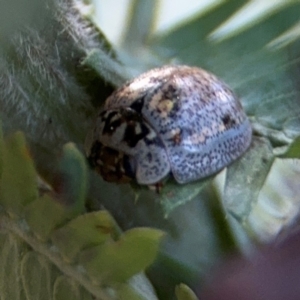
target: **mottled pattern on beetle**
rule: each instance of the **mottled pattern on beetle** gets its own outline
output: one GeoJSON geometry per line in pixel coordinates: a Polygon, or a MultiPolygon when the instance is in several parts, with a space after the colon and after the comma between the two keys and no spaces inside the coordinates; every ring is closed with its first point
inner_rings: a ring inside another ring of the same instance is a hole
{"type": "Polygon", "coordinates": [[[137,167],[136,172],[136,178],[139,183],[143,184],[147,184],[149,185],[158,182],[157,177],[161,178],[161,179],[165,177],[169,174],[171,170],[168,157],[163,144],[157,136],[151,143],[146,143],[143,141],[140,142],[140,146],[139,151],[136,157],[136,163],[137,167]]]}
{"type": "Polygon", "coordinates": [[[130,159],[127,155],[114,149],[103,146],[103,144],[96,140],[91,147],[89,155],[88,160],[90,164],[103,178],[105,180],[109,182],[113,182],[124,183],[128,182],[134,178],[135,174],[131,168],[130,159]]]}
{"type": "Polygon", "coordinates": [[[172,170],[177,181],[183,183],[199,179],[199,174],[201,174],[201,178],[211,175],[219,171],[239,157],[250,145],[252,132],[250,125],[247,120],[237,132],[232,130],[227,131],[225,135],[218,141],[213,144],[203,146],[200,152],[196,152],[178,151],[176,156],[172,156],[170,159],[170,163],[176,166],[176,171],[172,170]]]}
{"type": "Polygon", "coordinates": [[[151,70],[130,81],[120,88],[111,94],[107,99],[105,103],[104,109],[114,108],[121,107],[127,107],[129,106],[139,99],[144,100],[145,96],[148,100],[156,91],[158,91],[163,83],[168,80],[168,77],[171,76],[178,67],[174,66],[167,66],[165,67],[151,70]],[[163,73],[163,79],[158,77],[163,73]]]}
{"type": "Polygon", "coordinates": [[[146,142],[150,143],[156,138],[156,134],[151,127],[144,120],[140,114],[133,110],[126,107],[116,110],[113,109],[104,111],[99,114],[97,125],[95,129],[94,135],[101,133],[101,142],[106,146],[112,147],[113,149],[122,150],[129,155],[135,155],[139,150],[139,143],[142,139],[146,142]]]}
{"type": "Polygon", "coordinates": [[[251,126],[239,102],[234,94],[225,84],[212,74],[201,69],[184,66],[168,66],[159,69],[155,69],[142,75],[115,92],[106,101],[106,109],[125,107],[130,107],[140,113],[143,117],[153,128],[164,144],[174,177],[178,182],[183,183],[207,176],[218,171],[242,154],[249,145],[251,140],[251,126]]]}
{"type": "Polygon", "coordinates": [[[131,108],[125,107],[118,109],[111,109],[102,111],[99,115],[93,136],[94,143],[92,147],[93,151],[89,154],[90,158],[97,170],[103,177],[106,181],[112,181],[115,177],[117,182],[122,182],[121,174],[127,177],[131,177],[131,172],[135,172],[135,176],[139,183],[146,184],[151,184],[156,181],[156,178],[162,174],[166,176],[170,171],[169,161],[163,143],[149,124],[143,119],[142,115],[131,108]],[[114,176],[113,172],[114,166],[114,161],[116,166],[115,170],[117,174],[114,176]],[[111,147],[113,151],[108,152],[107,147],[111,147]],[[128,156],[131,157],[129,166],[128,156]],[[97,144],[103,145],[101,149],[97,144]],[[126,171],[130,168],[130,172],[126,171]],[[126,155],[124,157],[123,151],[126,155]]]}

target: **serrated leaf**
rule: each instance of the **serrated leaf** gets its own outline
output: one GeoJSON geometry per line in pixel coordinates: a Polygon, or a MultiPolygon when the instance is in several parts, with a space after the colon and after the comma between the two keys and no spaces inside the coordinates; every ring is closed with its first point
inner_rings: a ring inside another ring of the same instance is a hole
{"type": "Polygon", "coordinates": [[[86,161],[82,154],[76,147],[73,143],[69,143],[64,146],[63,151],[63,156],[60,162],[60,174],[59,178],[60,182],[58,183],[59,187],[58,193],[62,201],[69,209],[71,213],[72,210],[74,214],[82,213],[85,209],[85,204],[87,188],[87,170],[86,161]]]}
{"type": "Polygon", "coordinates": [[[35,252],[31,251],[24,256],[21,262],[21,277],[26,297],[31,300],[52,299],[52,292],[51,271],[52,267],[48,260],[43,256],[35,252]]]}
{"type": "Polygon", "coordinates": [[[3,150],[3,172],[0,185],[1,186],[0,193],[0,202],[12,215],[19,215],[22,211],[24,207],[33,201],[38,198],[37,177],[33,162],[27,149],[24,136],[21,132],[17,132],[6,141],[3,150]]]}
{"type": "Polygon", "coordinates": [[[92,248],[84,251],[80,254],[79,261],[87,270],[87,271],[93,280],[104,282],[124,282],[137,273],[142,271],[152,263],[156,257],[159,246],[159,243],[163,235],[163,231],[146,228],[136,228],[127,231],[122,235],[118,241],[109,241],[103,245],[92,248]]]}
{"type": "Polygon", "coordinates": [[[35,233],[37,237],[43,240],[47,239],[53,230],[63,223],[70,219],[70,214],[68,209],[64,205],[60,203],[49,195],[45,194],[43,196],[30,204],[26,207],[25,212],[25,219],[33,232],[35,233]]]}
{"type": "Polygon", "coordinates": [[[283,155],[280,155],[281,158],[300,158],[300,136],[294,140],[290,145],[287,150],[283,155]]]}
{"type": "Polygon", "coordinates": [[[73,260],[78,253],[83,249],[92,247],[103,243],[107,240],[112,238],[116,238],[120,234],[120,230],[112,217],[108,211],[99,211],[82,215],[74,219],[67,224],[61,228],[57,230],[52,234],[51,238],[53,242],[58,248],[65,259],[73,260]]]}
{"type": "Polygon", "coordinates": [[[250,213],[253,205],[256,203],[260,190],[264,183],[274,160],[274,157],[271,145],[267,139],[254,137],[250,148],[243,156],[229,167],[227,171],[224,195],[224,204],[226,211],[231,214],[240,221],[244,221],[250,213]]]}
{"type": "Polygon", "coordinates": [[[194,292],[186,285],[181,283],[175,287],[175,294],[177,298],[177,300],[198,300],[198,299],[194,292]]]}
{"type": "Polygon", "coordinates": [[[61,276],[56,279],[56,280],[54,284],[53,293],[53,300],[92,300],[92,298],[90,294],[84,293],[83,292],[81,288],[76,282],[65,276],[61,276]]]}

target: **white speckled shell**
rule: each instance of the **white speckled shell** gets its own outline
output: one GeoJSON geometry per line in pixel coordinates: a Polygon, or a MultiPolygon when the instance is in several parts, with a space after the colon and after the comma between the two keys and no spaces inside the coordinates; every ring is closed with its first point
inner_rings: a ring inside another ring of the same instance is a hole
{"type": "MultiPolygon", "coordinates": [[[[135,102],[139,100],[142,115],[145,121],[154,131],[164,146],[154,149],[141,142],[139,151],[151,152],[166,160],[176,181],[180,183],[185,183],[209,176],[221,170],[243,154],[249,146],[251,141],[252,131],[250,123],[244,112],[240,103],[228,86],[210,73],[201,69],[187,66],[168,66],[156,69],[143,74],[119,89],[108,98],[105,105],[105,110],[112,110],[131,107],[134,109],[135,102]]],[[[137,181],[142,184],[150,184],[158,182],[166,176],[161,167],[157,173],[148,178],[148,169],[155,166],[141,158],[146,156],[137,154],[137,181]]],[[[117,150],[126,151],[121,144],[119,146],[113,145],[117,150]]],[[[152,160],[152,164],[158,163],[152,160]]]]}

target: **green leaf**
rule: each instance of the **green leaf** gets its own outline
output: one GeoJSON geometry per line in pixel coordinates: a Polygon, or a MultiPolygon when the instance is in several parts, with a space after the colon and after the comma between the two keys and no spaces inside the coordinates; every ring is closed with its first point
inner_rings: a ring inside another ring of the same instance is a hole
{"type": "Polygon", "coordinates": [[[21,264],[21,277],[26,297],[31,300],[50,299],[52,298],[52,286],[51,277],[52,267],[48,260],[43,256],[33,251],[29,251],[23,256],[21,264]]]}
{"type": "Polygon", "coordinates": [[[224,205],[226,210],[236,218],[241,221],[246,220],[251,211],[253,206],[256,202],[260,191],[265,181],[274,160],[274,157],[271,145],[267,139],[254,137],[250,148],[240,159],[235,162],[228,168],[227,172],[224,195],[224,205]]]}
{"type": "Polygon", "coordinates": [[[195,198],[200,191],[211,181],[211,177],[206,179],[190,183],[183,185],[178,184],[173,180],[168,181],[167,183],[160,193],[157,198],[163,209],[166,218],[171,212],[177,207],[195,198]]]}
{"type": "Polygon", "coordinates": [[[286,152],[282,155],[279,156],[282,158],[294,158],[299,159],[300,157],[300,136],[294,140],[289,146],[286,152]]]}
{"type": "Polygon", "coordinates": [[[158,202],[162,209],[165,218],[168,218],[171,212],[176,208],[195,198],[207,184],[211,182],[212,177],[207,177],[207,178],[193,182],[182,185],[177,183],[173,178],[168,178],[163,182],[161,187],[154,186],[141,186],[134,182],[131,183],[131,187],[133,188],[135,195],[135,201],[143,200],[146,195],[142,192],[155,193],[155,197],[152,197],[158,202]]]}
{"type": "Polygon", "coordinates": [[[253,27],[265,20],[271,15],[281,10],[286,6],[290,6],[296,0],[286,0],[274,2],[264,1],[266,2],[258,2],[254,0],[250,0],[239,8],[235,13],[210,34],[210,37],[213,39],[220,40],[227,39],[233,36],[241,33],[249,28],[253,27]]]}
{"type": "Polygon", "coordinates": [[[25,219],[32,230],[38,238],[42,240],[46,240],[55,228],[59,227],[61,225],[69,219],[71,218],[70,213],[66,206],[60,203],[54,198],[49,195],[45,194],[43,196],[30,204],[26,207],[25,212],[25,219]]]}
{"type": "Polygon", "coordinates": [[[9,138],[5,143],[3,150],[3,172],[1,180],[0,202],[8,211],[10,213],[14,215],[19,215],[22,211],[24,207],[33,201],[38,198],[37,177],[33,162],[26,146],[24,135],[20,131],[9,138]]]}
{"type": "Polygon", "coordinates": [[[52,234],[51,238],[53,242],[58,248],[60,252],[66,260],[73,260],[78,253],[83,249],[90,248],[94,246],[99,245],[112,238],[116,238],[120,235],[120,230],[111,215],[106,211],[99,211],[82,215],[74,219],[67,224],[63,227],[57,230],[52,234]]]}
{"type": "Polygon", "coordinates": [[[63,156],[60,162],[60,173],[58,179],[58,194],[62,201],[74,215],[76,215],[85,211],[85,204],[87,188],[87,172],[86,159],[73,143],[69,143],[64,146],[63,151],[63,156]]]}
{"type": "Polygon", "coordinates": [[[111,58],[104,52],[100,49],[92,49],[82,61],[82,65],[92,69],[95,71],[109,82],[113,84],[114,86],[118,86],[122,85],[125,81],[129,79],[129,75],[124,67],[117,62],[111,58]]]}
{"type": "MultiPolygon", "coordinates": [[[[116,289],[119,298],[117,299],[124,300],[147,300],[150,298],[142,297],[141,295],[137,294],[135,290],[131,289],[133,288],[126,284],[120,284],[113,287],[116,289]]],[[[152,297],[149,299],[153,298],[154,299],[152,295],[151,295],[152,297]]]]}
{"type": "Polygon", "coordinates": [[[123,234],[118,241],[108,241],[104,244],[81,252],[79,259],[80,263],[85,267],[93,280],[107,282],[124,282],[137,273],[142,271],[152,263],[156,257],[159,246],[159,243],[163,235],[163,232],[155,229],[139,228],[135,228],[128,231],[123,234]]]}
{"type": "Polygon", "coordinates": [[[111,286],[116,290],[118,299],[127,300],[158,300],[156,293],[153,287],[149,282],[145,281],[146,275],[142,274],[140,274],[130,278],[130,280],[126,283],[118,283],[111,286]]]}
{"type": "Polygon", "coordinates": [[[49,242],[44,243],[34,236],[23,221],[17,223],[12,219],[5,215],[0,215],[0,220],[2,225],[1,229],[4,234],[0,234],[0,262],[1,266],[0,271],[0,296],[2,300],[19,299],[44,299],[48,300],[55,299],[71,299],[78,297],[81,299],[91,299],[92,296],[101,299],[116,299],[110,293],[117,294],[121,300],[124,294],[140,295],[145,300],[144,295],[151,295],[150,299],[156,299],[152,288],[145,276],[138,275],[130,279],[126,287],[114,282],[109,286],[99,281],[95,282],[92,280],[93,276],[84,270],[82,266],[77,264],[71,264],[63,259],[57,249],[49,242]]]}
{"type": "Polygon", "coordinates": [[[9,234],[5,233],[0,235],[1,248],[0,249],[0,266],[1,264],[0,273],[0,296],[1,300],[8,300],[12,299],[17,300],[24,299],[22,296],[22,288],[20,274],[21,256],[24,251],[26,251],[26,248],[19,239],[9,234]]]}
{"type": "Polygon", "coordinates": [[[136,0],[132,2],[130,8],[130,13],[128,17],[128,21],[126,31],[126,35],[124,36],[122,45],[126,50],[137,54],[141,47],[145,45],[153,27],[153,23],[157,6],[155,6],[152,0],[148,1],[140,1],[136,0]]]}
{"type": "Polygon", "coordinates": [[[191,289],[186,285],[181,283],[182,284],[177,285],[175,289],[175,294],[177,298],[177,300],[195,300],[199,299],[197,297],[191,289]]]}
{"type": "Polygon", "coordinates": [[[87,185],[87,170],[85,160],[83,156],[72,143],[69,143],[64,146],[63,152],[63,156],[60,162],[60,173],[57,177],[56,195],[45,194],[40,198],[28,205],[25,210],[25,218],[34,233],[41,239],[47,239],[53,230],[67,221],[85,211],[85,204],[87,185]],[[48,218],[44,218],[46,214],[48,218]]]}
{"type": "Polygon", "coordinates": [[[103,35],[100,29],[93,25],[81,12],[85,9],[86,3],[71,0],[67,3],[57,0],[51,1],[29,0],[25,6],[16,0],[8,2],[1,2],[0,23],[6,26],[1,26],[0,33],[5,39],[1,39],[0,52],[1,85],[0,97],[1,116],[5,130],[22,129],[30,139],[31,145],[34,150],[39,150],[35,154],[40,158],[40,150],[52,155],[49,161],[43,161],[43,166],[51,161],[66,141],[82,142],[95,112],[94,105],[99,107],[99,103],[112,93],[113,87],[107,79],[113,64],[119,65],[114,51],[103,35]],[[92,49],[97,49],[102,52],[102,65],[109,66],[101,73],[104,77],[98,76],[88,68],[82,67],[81,62],[92,49]]]}
{"type": "Polygon", "coordinates": [[[78,286],[78,284],[69,278],[65,276],[61,276],[56,279],[54,286],[53,296],[53,300],[91,300],[93,299],[91,295],[87,293],[78,286]]]}

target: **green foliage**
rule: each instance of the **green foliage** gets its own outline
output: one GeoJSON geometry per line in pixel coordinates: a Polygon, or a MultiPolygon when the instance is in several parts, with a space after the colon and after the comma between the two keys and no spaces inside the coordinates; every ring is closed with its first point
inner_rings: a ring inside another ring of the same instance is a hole
{"type": "Polygon", "coordinates": [[[182,205],[187,202],[191,200],[198,195],[201,190],[209,183],[209,179],[205,179],[202,183],[200,181],[196,182],[189,183],[183,186],[178,185],[174,180],[170,180],[162,189],[162,190],[158,196],[157,199],[161,204],[163,210],[166,217],[178,206],[182,205]]]}
{"type": "Polygon", "coordinates": [[[123,282],[127,280],[135,274],[143,269],[143,266],[151,264],[154,260],[158,249],[158,245],[157,241],[161,239],[162,235],[162,232],[152,229],[135,228],[128,231],[120,237],[120,239],[116,241],[111,240],[100,246],[82,251],[79,258],[80,264],[84,266],[91,275],[92,280],[102,280],[106,283],[123,282]]]}
{"type": "Polygon", "coordinates": [[[190,288],[184,284],[179,284],[181,285],[176,286],[175,292],[177,299],[178,300],[197,300],[197,298],[196,296],[190,288]]]}
{"type": "MultiPolygon", "coordinates": [[[[103,299],[116,299],[122,296],[122,290],[125,296],[132,295],[137,299],[145,299],[143,292],[129,282],[131,277],[141,272],[152,263],[156,256],[163,231],[147,228],[135,228],[123,234],[110,214],[106,211],[85,213],[84,204],[86,196],[87,175],[85,161],[82,155],[73,144],[66,144],[59,166],[60,173],[60,183],[58,191],[50,190],[38,190],[37,175],[32,159],[26,146],[24,136],[20,133],[16,133],[5,141],[1,140],[3,147],[3,170],[0,183],[1,191],[0,200],[1,210],[0,219],[1,229],[0,238],[1,242],[0,255],[1,270],[0,275],[1,299],[62,299],[93,299],[93,296],[103,299]],[[109,296],[108,285],[117,296],[109,296]],[[124,282],[120,287],[119,281],[124,282]],[[93,282],[98,283],[94,287],[93,282]]],[[[145,289],[154,297],[153,290],[145,289]]],[[[140,281],[145,285],[145,278],[140,281]]]]}
{"type": "Polygon", "coordinates": [[[64,226],[53,233],[51,237],[53,244],[57,246],[64,258],[64,259],[72,261],[82,249],[99,245],[112,238],[115,239],[120,236],[120,230],[111,216],[107,211],[99,211],[81,215],[71,221],[64,226]]]}
{"type": "Polygon", "coordinates": [[[48,239],[53,229],[57,227],[63,223],[70,216],[66,207],[58,202],[57,200],[49,195],[46,194],[41,197],[27,206],[24,211],[24,217],[29,226],[33,229],[32,230],[39,239],[44,240],[48,239]],[[47,215],[47,218],[44,216],[47,215]]]}
{"type": "Polygon", "coordinates": [[[3,146],[3,154],[2,158],[3,164],[3,168],[1,184],[0,201],[9,213],[19,215],[24,206],[38,198],[37,181],[34,166],[26,146],[24,137],[22,133],[18,132],[9,139],[3,146]],[[10,200],[14,198],[14,201],[10,200]]]}
{"type": "Polygon", "coordinates": [[[27,249],[26,245],[19,239],[12,235],[8,235],[6,232],[2,232],[0,237],[1,241],[0,261],[1,265],[0,276],[0,291],[1,299],[24,299],[22,295],[22,284],[20,276],[21,266],[22,260],[21,253],[24,253],[27,249]]]}
{"type": "Polygon", "coordinates": [[[92,296],[79,286],[76,283],[76,282],[70,279],[65,276],[62,276],[58,278],[57,279],[54,286],[53,295],[53,299],[58,300],[70,299],[81,300],[93,300],[92,296]]]}
{"type": "Polygon", "coordinates": [[[57,189],[58,189],[60,199],[66,206],[70,206],[70,213],[75,215],[83,212],[84,211],[86,195],[87,191],[87,169],[85,159],[75,145],[71,143],[67,143],[63,148],[63,156],[61,159],[59,166],[59,173],[58,177],[59,181],[57,189]]]}
{"type": "MultiPolygon", "coordinates": [[[[12,10],[11,5],[0,6],[0,39],[4,37],[0,50],[0,111],[5,134],[20,129],[25,133],[33,157],[29,154],[23,134],[18,132],[3,141],[0,133],[0,266],[0,299],[156,299],[152,286],[141,272],[152,263],[159,251],[158,259],[149,274],[163,300],[175,295],[179,299],[196,299],[191,290],[179,282],[186,282],[190,285],[200,282],[213,265],[229,250],[249,252],[252,246],[249,234],[238,226],[243,223],[248,228],[264,219],[262,209],[257,214],[258,206],[271,211],[275,200],[259,205],[259,196],[272,172],[277,157],[299,159],[300,148],[299,63],[299,1],[283,1],[257,14],[258,18],[239,25],[232,25],[235,18],[256,1],[222,1],[213,8],[182,23],[159,37],[153,30],[157,1],[132,1],[131,16],[121,49],[115,51],[101,31],[82,15],[80,9],[85,4],[71,0],[40,1],[30,0],[30,13],[27,7],[25,13],[14,9],[11,24],[6,15],[12,10]],[[80,149],[99,107],[116,86],[121,85],[134,74],[171,61],[202,67],[213,72],[225,81],[237,92],[253,126],[254,132],[253,142],[248,152],[229,167],[224,175],[224,188],[217,189],[213,178],[180,186],[170,179],[159,194],[135,187],[135,195],[130,186],[108,184],[90,173],[80,149]],[[50,178],[49,190],[40,187],[35,165],[46,178],[50,178]],[[168,233],[159,249],[162,230],[147,228],[133,228],[122,234],[122,230],[142,225],[165,229],[168,233]],[[96,211],[86,213],[86,201],[96,211]],[[40,13],[31,18],[34,9],[40,13]]],[[[282,220],[287,218],[286,207],[292,207],[299,204],[286,197],[283,207],[276,206],[282,220]]],[[[282,228],[283,221],[272,220],[274,227],[282,228]]],[[[294,180],[298,182],[298,178],[289,178],[289,184],[294,180]]]]}
{"type": "Polygon", "coordinates": [[[265,181],[274,159],[272,148],[268,141],[263,138],[257,138],[255,137],[249,150],[238,162],[234,162],[230,168],[228,168],[226,179],[224,195],[224,204],[228,212],[230,213],[241,222],[245,222],[250,214],[253,206],[254,206],[261,188],[265,181]],[[249,164],[251,161],[251,168],[249,168],[249,164]]]}
{"type": "Polygon", "coordinates": [[[44,256],[37,253],[33,251],[28,251],[23,257],[21,263],[21,267],[20,274],[22,281],[26,298],[38,300],[39,299],[47,299],[52,293],[52,277],[53,267],[49,261],[44,256]]]}
{"type": "Polygon", "coordinates": [[[285,153],[279,157],[286,158],[290,158],[299,159],[300,157],[300,136],[299,136],[291,143],[285,153]]]}
{"type": "Polygon", "coordinates": [[[212,32],[227,21],[236,11],[244,9],[245,1],[224,1],[216,8],[172,30],[165,35],[152,39],[150,44],[157,54],[169,58],[175,57],[185,64],[201,66],[214,72],[226,81],[237,91],[246,110],[252,121],[255,135],[267,137],[261,143],[262,148],[268,149],[267,159],[260,163],[256,160],[257,150],[255,139],[247,154],[228,168],[225,191],[225,209],[240,220],[246,220],[255,204],[261,189],[272,165],[272,146],[276,153],[276,147],[288,144],[300,135],[299,124],[298,84],[300,80],[296,72],[298,66],[299,40],[284,47],[275,49],[265,46],[300,19],[297,11],[300,3],[294,2],[283,8],[281,12],[258,20],[259,25],[255,23],[248,24],[240,34],[235,33],[230,38],[226,35],[215,39],[211,39],[212,32]]]}
{"type": "Polygon", "coordinates": [[[121,66],[114,61],[106,58],[107,54],[100,49],[92,49],[82,61],[82,66],[87,67],[93,69],[97,73],[101,75],[105,80],[105,81],[113,83],[116,87],[120,86],[124,83],[126,79],[129,79],[129,75],[126,74],[126,69],[121,66]]]}
{"type": "MultiPolygon", "coordinates": [[[[87,179],[87,175],[85,162],[80,152],[76,149],[74,145],[69,143],[63,147],[64,154],[61,159],[60,166],[60,174],[58,175],[59,181],[59,192],[54,195],[45,194],[38,198],[34,201],[27,205],[24,211],[24,217],[28,224],[32,229],[38,238],[46,240],[54,229],[65,222],[67,220],[85,211],[85,204],[87,179]],[[47,219],[44,215],[48,215],[47,219]]],[[[36,177],[35,172],[34,175],[36,177]]]]}

